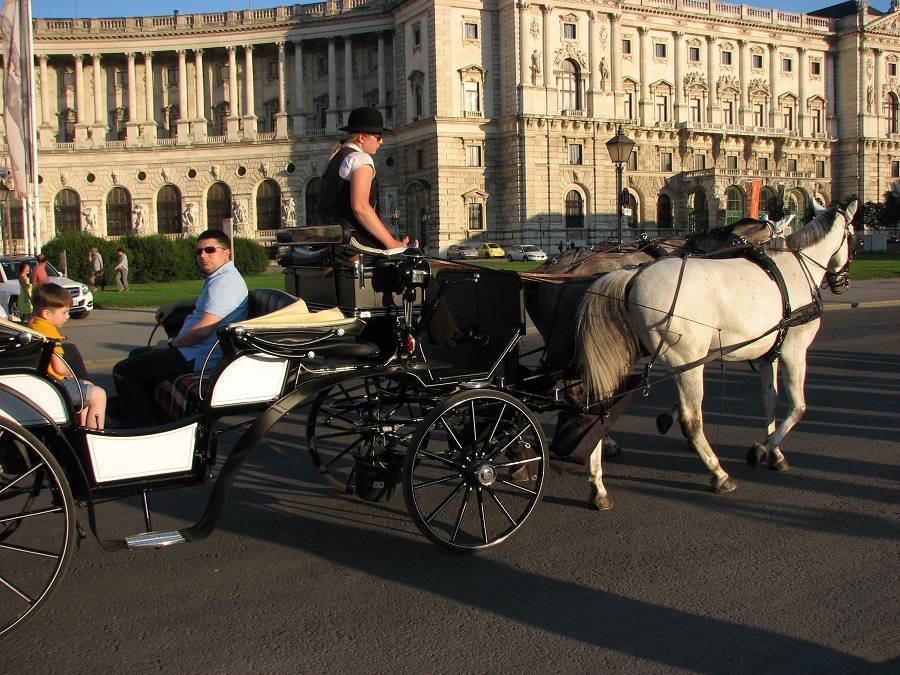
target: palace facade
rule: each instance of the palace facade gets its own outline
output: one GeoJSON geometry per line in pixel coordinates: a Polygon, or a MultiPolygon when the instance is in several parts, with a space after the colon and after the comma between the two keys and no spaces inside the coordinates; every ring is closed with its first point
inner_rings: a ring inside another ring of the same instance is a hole
{"type": "MultiPolygon", "coordinates": [[[[625,239],[642,230],[667,232],[720,226],[747,214],[749,185],[760,180],[762,209],[780,197],[790,209],[802,213],[810,197],[878,199],[900,176],[900,12],[884,13],[851,1],[807,15],[706,0],[566,0],[552,3],[506,0],[329,0],[323,3],[205,14],[89,19],[38,19],[34,21],[41,215],[45,240],[58,231],[80,229],[112,237],[130,232],[186,235],[233,217],[238,233],[270,241],[277,227],[314,222],[318,180],[352,107],[377,105],[393,131],[376,157],[382,217],[389,226],[418,238],[432,255],[464,240],[555,245],[558,240],[601,241],[617,236],[615,169],[605,145],[620,125],[637,144],[624,169],[625,239]]],[[[9,251],[22,236],[21,210],[6,192],[2,232],[9,251]]]]}

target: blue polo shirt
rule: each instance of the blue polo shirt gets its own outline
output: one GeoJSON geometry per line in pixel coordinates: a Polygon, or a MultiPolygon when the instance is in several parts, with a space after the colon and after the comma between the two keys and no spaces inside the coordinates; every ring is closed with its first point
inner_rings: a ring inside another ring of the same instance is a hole
{"type": "MultiPolygon", "coordinates": [[[[248,290],[245,282],[232,261],[228,261],[217,270],[206,277],[195,308],[185,321],[179,335],[185,333],[200,320],[204,313],[209,313],[221,318],[220,327],[246,318],[248,310],[248,290]]],[[[203,366],[207,354],[217,340],[217,331],[213,331],[204,341],[190,346],[178,347],[180,352],[188,362],[193,361],[194,370],[199,371],[203,366]]],[[[216,366],[222,357],[221,348],[217,346],[207,362],[207,370],[216,366]]]]}

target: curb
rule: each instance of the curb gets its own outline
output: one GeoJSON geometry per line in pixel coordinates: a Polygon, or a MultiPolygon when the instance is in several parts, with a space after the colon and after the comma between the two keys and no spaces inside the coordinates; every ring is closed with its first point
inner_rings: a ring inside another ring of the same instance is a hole
{"type": "Polygon", "coordinates": [[[824,310],[865,309],[870,308],[879,308],[896,306],[900,306],[900,300],[885,300],[881,301],[873,301],[851,302],[847,303],[839,302],[824,303],[824,310]]]}

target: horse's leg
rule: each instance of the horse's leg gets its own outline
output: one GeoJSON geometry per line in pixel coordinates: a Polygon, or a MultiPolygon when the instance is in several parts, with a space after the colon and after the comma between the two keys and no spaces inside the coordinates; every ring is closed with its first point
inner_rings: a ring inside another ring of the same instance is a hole
{"type": "Polygon", "coordinates": [[[703,430],[702,400],[703,396],[703,367],[697,367],[680,374],[676,379],[679,392],[680,408],[679,421],[683,434],[712,474],[711,485],[713,490],[718,493],[727,493],[736,489],[736,485],[722,468],[716,455],[705,436],[703,430]]]}
{"type": "Polygon", "coordinates": [[[785,389],[787,394],[788,409],[785,418],[775,430],[770,433],[763,445],[768,454],[768,465],[772,470],[785,471],[790,468],[788,462],[779,448],[780,444],[793,427],[802,419],[806,410],[804,387],[805,383],[807,350],[811,340],[802,340],[786,341],[781,356],[785,389]]]}
{"type": "MultiPolygon", "coordinates": [[[[758,368],[761,381],[761,390],[766,423],[767,437],[771,437],[776,428],[776,420],[775,416],[778,396],[778,382],[777,378],[778,364],[777,360],[764,360],[753,362],[758,368]]],[[[747,462],[750,466],[755,466],[765,461],[769,453],[764,444],[756,443],[748,450],[746,458],[747,462]]]]}
{"type": "Polygon", "coordinates": [[[601,458],[604,441],[605,440],[601,439],[591,454],[589,460],[589,479],[591,486],[589,501],[592,504],[599,510],[608,510],[613,508],[613,504],[602,481],[602,475],[601,458]]]}

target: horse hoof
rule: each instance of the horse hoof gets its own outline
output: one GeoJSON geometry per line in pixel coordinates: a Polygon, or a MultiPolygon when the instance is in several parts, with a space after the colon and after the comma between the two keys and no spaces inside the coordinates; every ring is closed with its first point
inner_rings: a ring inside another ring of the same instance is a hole
{"type": "Polygon", "coordinates": [[[756,443],[747,452],[746,457],[746,461],[749,466],[754,467],[762,463],[767,453],[766,449],[762,444],[756,443]]]}
{"type": "Polygon", "coordinates": [[[656,419],[656,424],[658,431],[661,435],[665,435],[671,427],[674,421],[672,416],[668,413],[663,413],[658,415],[656,419]]]}
{"type": "Polygon", "coordinates": [[[623,455],[623,449],[621,445],[617,445],[612,448],[608,450],[604,449],[603,454],[603,458],[612,460],[621,458],[623,455]]]}
{"type": "Polygon", "coordinates": [[[769,464],[769,469],[775,471],[784,472],[790,469],[789,463],[783,456],[781,459],[775,462],[769,464]]]}
{"type": "Polygon", "coordinates": [[[613,502],[607,495],[602,497],[598,496],[593,501],[594,506],[597,510],[602,511],[610,510],[614,507],[613,502]]]}
{"type": "Polygon", "coordinates": [[[732,481],[730,477],[727,476],[720,480],[714,478],[712,484],[712,488],[715,493],[720,494],[730,493],[736,489],[736,484],[732,481]]]}

